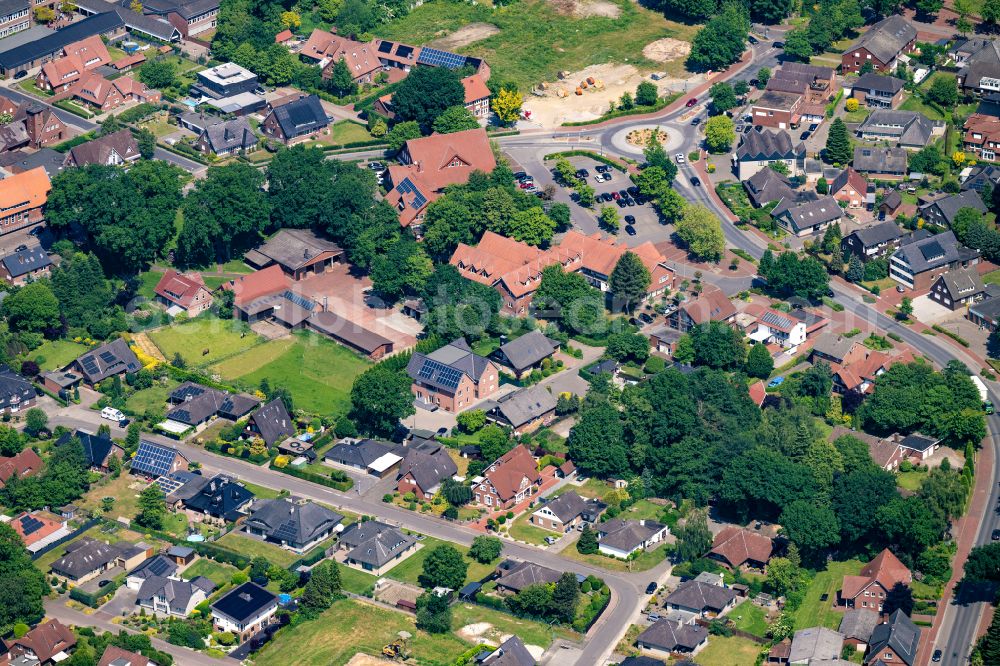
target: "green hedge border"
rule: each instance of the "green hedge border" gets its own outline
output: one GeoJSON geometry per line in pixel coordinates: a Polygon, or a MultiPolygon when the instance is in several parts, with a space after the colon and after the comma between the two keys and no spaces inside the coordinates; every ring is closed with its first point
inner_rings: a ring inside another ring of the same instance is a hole
{"type": "Polygon", "coordinates": [[[612,159],[593,151],[581,149],[575,150],[563,151],[546,155],[542,158],[545,161],[578,156],[588,157],[607,165],[623,173],[627,173],[627,167],[612,159]]]}
{"type": "Polygon", "coordinates": [[[652,113],[659,111],[670,105],[686,93],[681,92],[673,92],[659,99],[656,104],[648,106],[638,107],[628,110],[614,110],[595,119],[584,121],[576,121],[564,123],[560,126],[567,127],[589,126],[602,123],[606,121],[622,117],[652,113]]]}

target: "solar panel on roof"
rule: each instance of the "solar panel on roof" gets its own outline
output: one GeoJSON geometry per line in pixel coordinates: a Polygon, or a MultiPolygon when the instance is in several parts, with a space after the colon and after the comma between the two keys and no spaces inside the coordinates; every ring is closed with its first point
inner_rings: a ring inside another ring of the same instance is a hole
{"type": "Polygon", "coordinates": [[[301,307],[307,310],[311,311],[315,308],[315,303],[309,299],[301,295],[295,293],[287,289],[283,294],[284,298],[301,307]]]}
{"type": "Polygon", "coordinates": [[[453,53],[428,47],[423,47],[418,58],[418,63],[430,66],[438,66],[453,69],[461,68],[466,63],[466,57],[453,53]]]}
{"type": "Polygon", "coordinates": [[[290,543],[294,541],[297,535],[295,529],[295,523],[292,521],[287,521],[283,523],[275,530],[274,535],[277,538],[290,543]]]}
{"type": "Polygon", "coordinates": [[[45,524],[31,516],[25,516],[21,521],[22,529],[26,537],[32,534],[42,527],[45,524]]]}
{"type": "Polygon", "coordinates": [[[168,473],[175,457],[175,452],[171,450],[143,440],[132,463],[132,469],[154,476],[160,476],[168,473]]]}
{"type": "Polygon", "coordinates": [[[100,353],[100,358],[107,363],[113,363],[116,359],[115,355],[107,351],[105,351],[100,353]]]}
{"type": "Polygon", "coordinates": [[[929,261],[942,256],[945,254],[943,249],[937,241],[933,241],[919,248],[925,260],[929,261]]]}
{"type": "Polygon", "coordinates": [[[412,54],[414,50],[413,47],[406,45],[400,45],[396,52],[396,55],[401,58],[409,58],[412,54]]]}
{"type": "Polygon", "coordinates": [[[414,198],[411,204],[413,208],[418,210],[424,206],[427,202],[426,198],[423,194],[412,182],[409,178],[404,178],[402,182],[397,186],[397,190],[403,194],[412,193],[414,198]]]}
{"type": "Polygon", "coordinates": [[[148,568],[154,575],[164,575],[171,567],[170,561],[163,558],[157,557],[149,564],[148,568]]]}
{"type": "Polygon", "coordinates": [[[390,53],[392,49],[393,44],[392,42],[382,41],[378,47],[378,51],[382,53],[390,53]]]}
{"type": "Polygon", "coordinates": [[[436,361],[427,358],[417,375],[424,379],[432,379],[443,386],[450,388],[456,388],[461,379],[462,372],[436,361]]]}

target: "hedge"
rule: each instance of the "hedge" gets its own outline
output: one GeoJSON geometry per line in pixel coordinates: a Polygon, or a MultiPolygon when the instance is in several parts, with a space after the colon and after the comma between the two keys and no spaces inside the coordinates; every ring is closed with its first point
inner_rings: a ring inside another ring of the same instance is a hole
{"type": "Polygon", "coordinates": [[[356,148],[377,147],[388,148],[388,145],[384,139],[374,139],[366,141],[357,141],[331,145],[324,145],[320,146],[322,151],[327,152],[356,148]]]}
{"type": "Polygon", "coordinates": [[[626,110],[612,110],[598,118],[584,121],[577,121],[562,123],[563,127],[585,126],[597,124],[613,119],[621,117],[651,113],[661,110],[681,97],[683,92],[675,92],[658,99],[655,104],[647,106],[638,106],[632,109],[626,110]]]}
{"type": "Polygon", "coordinates": [[[82,144],[96,138],[96,130],[79,135],[52,147],[56,152],[63,153],[69,152],[74,147],[82,144]]]}
{"type": "Polygon", "coordinates": [[[345,492],[351,489],[355,483],[348,477],[347,481],[336,481],[327,476],[289,466],[282,468],[274,466],[273,463],[269,468],[297,478],[345,492]]]}
{"type": "Polygon", "coordinates": [[[239,389],[236,387],[215,381],[200,373],[184,369],[178,368],[168,363],[161,366],[165,369],[170,378],[180,382],[191,381],[201,385],[223,391],[238,393],[239,389]]]}
{"type": "Polygon", "coordinates": [[[597,161],[605,164],[623,173],[627,173],[627,168],[614,160],[592,151],[579,149],[580,150],[571,150],[554,153],[544,156],[543,160],[549,160],[579,156],[588,157],[597,161]]]}
{"type": "Polygon", "coordinates": [[[937,324],[932,325],[932,329],[947,336],[954,340],[964,347],[970,347],[970,343],[959,335],[937,324]]]}
{"type": "Polygon", "coordinates": [[[52,103],[52,106],[56,107],[85,119],[91,119],[95,115],[69,102],[69,100],[64,99],[52,103]]]}
{"type": "Polygon", "coordinates": [[[243,554],[207,541],[201,542],[191,542],[164,531],[145,528],[140,528],[143,533],[175,545],[183,545],[191,548],[201,555],[225,564],[230,564],[241,570],[247,568],[250,564],[250,558],[243,554]]]}

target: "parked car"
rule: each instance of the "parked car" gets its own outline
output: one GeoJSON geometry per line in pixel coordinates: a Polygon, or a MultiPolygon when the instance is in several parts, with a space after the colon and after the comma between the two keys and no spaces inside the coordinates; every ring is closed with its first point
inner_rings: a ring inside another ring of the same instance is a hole
{"type": "Polygon", "coordinates": [[[991,539],[994,541],[1000,541],[1000,529],[996,529],[992,531],[991,539]]]}
{"type": "Polygon", "coordinates": [[[679,153],[675,155],[675,160],[677,164],[684,164],[685,162],[685,158],[683,154],[679,153]]]}
{"type": "Polygon", "coordinates": [[[652,316],[647,313],[643,312],[638,315],[638,319],[645,324],[651,324],[654,320],[652,316]]]}
{"type": "Polygon", "coordinates": [[[639,189],[638,187],[633,185],[627,188],[626,191],[633,197],[639,194],[639,189]]]}
{"type": "Polygon", "coordinates": [[[658,586],[656,582],[655,581],[649,583],[646,589],[646,594],[652,594],[656,592],[658,586]]]}
{"type": "Polygon", "coordinates": [[[692,177],[690,180],[692,186],[699,187],[701,186],[701,182],[699,178],[697,177],[692,177]]]}
{"type": "Polygon", "coordinates": [[[937,649],[933,652],[931,662],[937,663],[941,661],[942,657],[942,650],[937,649]]]}
{"type": "Polygon", "coordinates": [[[588,170],[584,168],[580,168],[582,169],[577,170],[575,175],[579,178],[586,178],[590,176],[590,174],[588,170]]]}
{"type": "Polygon", "coordinates": [[[621,208],[625,208],[626,204],[625,199],[621,198],[617,198],[619,199],[616,199],[616,202],[620,209],[621,208]]]}
{"type": "Polygon", "coordinates": [[[605,192],[598,195],[603,202],[609,202],[613,200],[612,194],[608,192],[605,192]]]}
{"type": "Polygon", "coordinates": [[[774,388],[781,385],[784,380],[784,376],[776,377],[769,382],[767,386],[770,388],[774,388]]]}
{"type": "Polygon", "coordinates": [[[817,123],[813,123],[809,125],[808,130],[811,132],[815,132],[818,128],[819,125],[817,123]]]}
{"type": "Polygon", "coordinates": [[[517,180],[521,180],[527,177],[527,173],[523,171],[518,171],[513,174],[514,178],[517,180]]]}
{"type": "Polygon", "coordinates": [[[595,167],[596,172],[601,173],[606,173],[610,171],[611,167],[607,165],[602,164],[595,167]]]}
{"type": "Polygon", "coordinates": [[[803,141],[808,139],[812,134],[813,133],[807,130],[801,133],[800,138],[803,141]]]}
{"type": "Polygon", "coordinates": [[[125,418],[125,414],[119,410],[111,407],[104,407],[101,412],[101,418],[113,421],[119,422],[125,418]]]}
{"type": "Polygon", "coordinates": [[[23,78],[28,74],[27,70],[21,70],[14,74],[14,78],[15,80],[23,78]]]}
{"type": "Polygon", "coordinates": [[[748,40],[751,45],[755,45],[759,43],[759,40],[754,37],[753,35],[748,35],[748,40]]]}
{"type": "Polygon", "coordinates": [[[634,216],[632,215],[625,215],[624,217],[624,221],[628,224],[634,224],[636,220],[634,216]]]}
{"type": "Polygon", "coordinates": [[[696,117],[691,120],[691,124],[693,126],[697,126],[702,122],[702,118],[699,116],[696,117]]]}
{"type": "Polygon", "coordinates": [[[123,418],[125,419],[121,419],[118,423],[118,426],[123,429],[129,427],[127,426],[131,423],[131,419],[127,418],[123,418]]]}
{"type": "Polygon", "coordinates": [[[776,41],[772,43],[772,48],[779,49],[783,49],[785,45],[784,42],[780,41],[776,41]]]}
{"type": "Polygon", "coordinates": [[[534,185],[533,181],[522,181],[519,185],[520,190],[521,189],[526,189],[534,185]]]}
{"type": "Polygon", "coordinates": [[[380,172],[385,170],[385,166],[380,162],[376,161],[368,163],[368,168],[373,171],[380,172]]]}
{"type": "Polygon", "coordinates": [[[545,538],[545,542],[550,545],[551,545],[555,544],[558,540],[556,537],[552,536],[548,536],[546,537],[545,538]]]}
{"type": "Polygon", "coordinates": [[[748,133],[752,130],[753,126],[754,125],[746,125],[743,130],[744,135],[745,134],[748,133]]]}
{"type": "Polygon", "coordinates": [[[625,226],[625,230],[628,235],[633,236],[637,235],[637,233],[635,229],[632,225],[629,224],[625,226]]]}
{"type": "Polygon", "coordinates": [[[690,108],[696,105],[698,101],[697,98],[690,98],[686,103],[686,107],[690,108]]]}
{"type": "Polygon", "coordinates": [[[625,205],[630,207],[636,205],[635,200],[630,197],[629,197],[621,199],[624,201],[625,205]]]}
{"type": "Polygon", "coordinates": [[[618,191],[618,193],[622,198],[626,198],[630,196],[630,192],[626,189],[622,189],[618,191]]]}
{"type": "Polygon", "coordinates": [[[754,88],[759,87],[760,83],[759,79],[755,78],[749,81],[749,85],[754,88]]]}

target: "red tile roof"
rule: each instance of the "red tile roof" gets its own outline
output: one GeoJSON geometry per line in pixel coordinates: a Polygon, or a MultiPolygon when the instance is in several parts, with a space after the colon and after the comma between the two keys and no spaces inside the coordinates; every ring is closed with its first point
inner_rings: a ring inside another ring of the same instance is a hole
{"type": "Polygon", "coordinates": [[[283,43],[292,39],[293,35],[292,30],[287,29],[278,33],[275,37],[275,43],[283,43]]]}
{"type": "Polygon", "coordinates": [[[188,309],[193,303],[195,298],[201,290],[206,289],[203,278],[197,273],[183,274],[168,268],[154,290],[155,294],[171,302],[188,309]]]}
{"type": "Polygon", "coordinates": [[[491,471],[486,472],[485,477],[488,479],[502,501],[506,502],[515,497],[522,486],[522,483],[526,478],[529,484],[535,483],[540,477],[535,459],[524,445],[518,445],[502,456],[491,467],[491,471]]]}
{"type": "Polygon", "coordinates": [[[759,381],[749,386],[749,394],[751,398],[758,407],[761,406],[766,398],[766,387],[763,381],[759,381]]]}
{"type": "Polygon", "coordinates": [[[275,264],[263,269],[227,282],[223,287],[234,291],[234,303],[238,306],[245,305],[262,297],[278,293],[290,288],[292,282],[279,265],[275,264]]]}
{"type": "Polygon", "coordinates": [[[738,567],[744,564],[748,560],[765,563],[769,560],[773,551],[773,542],[769,537],[747,529],[733,526],[727,526],[715,536],[711,553],[724,558],[731,566],[738,567]]]}
{"type": "Polygon", "coordinates": [[[11,176],[0,181],[0,208],[7,216],[40,207],[45,204],[51,185],[48,175],[43,167],[36,168],[11,176]]]}
{"type": "Polygon", "coordinates": [[[460,81],[463,85],[465,94],[465,104],[467,105],[484,98],[490,97],[491,93],[485,81],[481,75],[477,73],[464,78],[460,81]]]}
{"type": "Polygon", "coordinates": [[[30,546],[58,531],[65,525],[65,521],[52,518],[40,513],[36,512],[31,513],[23,512],[11,520],[10,525],[21,538],[25,546],[30,546]],[[22,519],[29,515],[34,520],[41,524],[29,534],[25,534],[22,519]]]}
{"type": "Polygon", "coordinates": [[[8,480],[15,475],[22,477],[30,476],[39,472],[43,468],[44,464],[42,460],[34,450],[27,448],[14,456],[0,458],[0,487],[3,487],[8,480]]]}
{"type": "Polygon", "coordinates": [[[120,70],[145,62],[146,58],[144,54],[140,52],[134,54],[113,62],[110,64],[114,68],[120,70]]]}
{"type": "Polygon", "coordinates": [[[858,576],[844,576],[841,594],[844,599],[852,599],[864,590],[869,584],[876,582],[889,591],[897,582],[908,586],[912,581],[912,575],[909,569],[888,549],[884,549],[870,562],[864,566],[858,576]]]}

